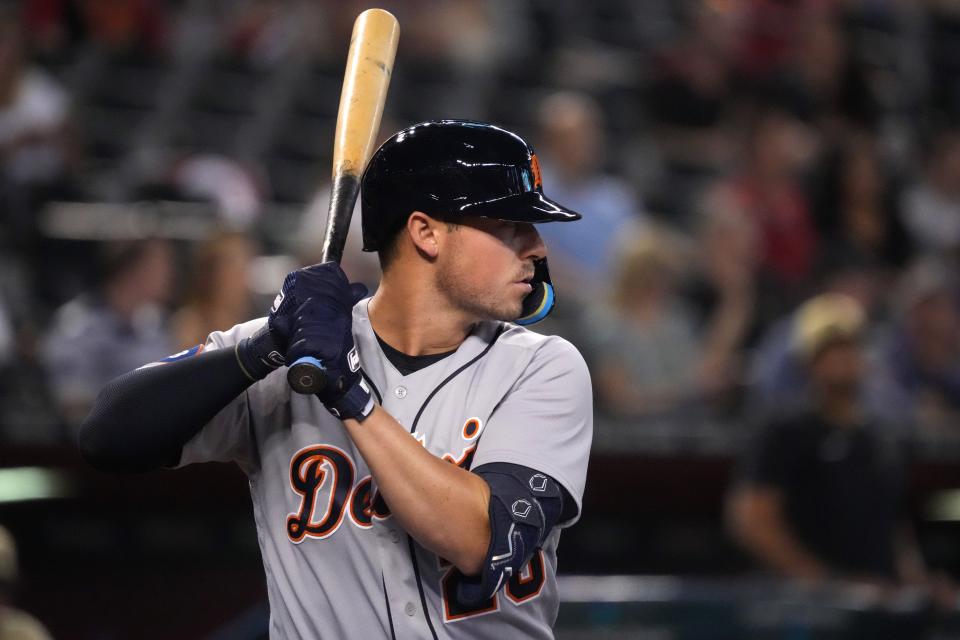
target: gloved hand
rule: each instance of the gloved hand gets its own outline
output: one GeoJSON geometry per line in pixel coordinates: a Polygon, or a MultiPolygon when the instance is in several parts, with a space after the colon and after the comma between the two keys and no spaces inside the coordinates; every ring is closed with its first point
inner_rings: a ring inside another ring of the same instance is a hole
{"type": "Polygon", "coordinates": [[[314,357],[322,363],[328,383],[317,395],[326,407],[341,418],[356,417],[373,409],[369,391],[364,388],[359,370],[359,362],[352,336],[352,307],[367,295],[367,288],[359,283],[351,284],[338,264],[329,262],[301,269],[288,274],[271,310],[266,327],[238,345],[238,357],[251,377],[264,376],[276,367],[267,368],[277,360],[269,355],[278,352],[283,354],[281,364],[289,364],[304,356],[314,357]]]}
{"type": "Polygon", "coordinates": [[[251,336],[239,342],[235,349],[238,361],[245,374],[253,381],[261,380],[273,370],[286,364],[285,354],[292,334],[295,315],[298,308],[310,297],[307,286],[309,279],[303,276],[311,267],[288,273],[280,290],[274,301],[269,314],[267,324],[251,336]]]}

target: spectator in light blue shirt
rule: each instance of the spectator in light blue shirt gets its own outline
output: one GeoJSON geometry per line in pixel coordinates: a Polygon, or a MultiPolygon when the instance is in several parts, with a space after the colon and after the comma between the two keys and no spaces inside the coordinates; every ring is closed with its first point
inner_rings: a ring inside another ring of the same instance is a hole
{"type": "Polygon", "coordinates": [[[539,114],[540,140],[538,148],[545,192],[583,214],[583,220],[578,229],[565,229],[563,225],[546,225],[540,230],[550,250],[551,269],[564,281],[563,291],[590,297],[601,295],[608,287],[612,277],[613,259],[618,247],[618,239],[644,223],[640,205],[628,184],[619,177],[601,172],[604,156],[604,127],[602,114],[598,105],[591,97],[579,93],[561,92],[549,96],[541,106],[539,114]]]}
{"type": "Polygon", "coordinates": [[[52,394],[64,419],[74,425],[86,415],[98,391],[113,378],[172,353],[172,340],[165,305],[170,294],[174,267],[172,250],[168,242],[156,239],[106,244],[103,255],[103,279],[101,286],[68,302],[57,311],[43,343],[42,359],[52,394]]]}

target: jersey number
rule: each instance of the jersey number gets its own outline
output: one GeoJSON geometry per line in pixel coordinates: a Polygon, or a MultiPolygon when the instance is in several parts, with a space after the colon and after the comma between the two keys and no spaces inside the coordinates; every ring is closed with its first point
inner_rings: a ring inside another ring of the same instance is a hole
{"type": "MultiPolygon", "coordinates": [[[[451,622],[493,611],[499,610],[499,594],[495,594],[489,599],[476,605],[468,606],[458,601],[456,594],[458,585],[463,576],[455,567],[451,567],[443,577],[441,583],[445,622],[451,622]]],[[[533,599],[539,595],[546,580],[543,553],[539,548],[521,571],[510,579],[504,589],[505,596],[518,605],[533,599]]]]}

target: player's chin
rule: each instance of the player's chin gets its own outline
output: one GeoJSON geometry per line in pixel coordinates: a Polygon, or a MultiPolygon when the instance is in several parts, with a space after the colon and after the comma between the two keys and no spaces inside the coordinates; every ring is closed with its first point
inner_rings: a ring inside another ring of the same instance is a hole
{"type": "Polygon", "coordinates": [[[500,321],[512,322],[522,316],[522,301],[515,301],[511,299],[501,299],[494,301],[490,301],[481,308],[475,308],[476,315],[482,319],[500,321]]]}
{"type": "Polygon", "coordinates": [[[514,321],[522,316],[523,312],[523,302],[527,294],[525,293],[519,296],[514,295],[509,297],[501,306],[501,311],[496,319],[504,321],[514,321]]]}
{"type": "Polygon", "coordinates": [[[466,301],[465,308],[469,308],[476,316],[481,319],[512,322],[521,317],[523,313],[523,302],[529,291],[529,287],[519,287],[512,283],[505,289],[488,296],[476,295],[466,301]]]}

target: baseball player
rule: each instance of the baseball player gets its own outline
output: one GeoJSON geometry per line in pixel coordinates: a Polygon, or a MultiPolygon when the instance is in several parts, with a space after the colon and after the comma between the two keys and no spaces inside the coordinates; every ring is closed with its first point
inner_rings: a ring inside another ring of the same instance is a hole
{"type": "Polygon", "coordinates": [[[376,151],[361,181],[363,249],[378,252],[384,273],[375,296],[349,281],[334,262],[289,273],[268,316],[211,334],[205,344],[129,373],[105,386],[79,435],[85,459],[104,470],[131,471],[209,461],[236,461],[248,476],[271,608],[270,633],[274,638],[550,638],[557,613],[557,546],[561,530],[579,517],[592,432],[591,383],[578,350],[561,338],[538,335],[522,327],[545,317],[555,301],[544,246],[534,223],[575,221],[581,216],[544,197],[535,153],[519,136],[489,124],[449,120],[419,124],[395,134],[376,151]],[[284,365],[303,357],[317,358],[330,382],[316,396],[292,393],[284,365]]]}

